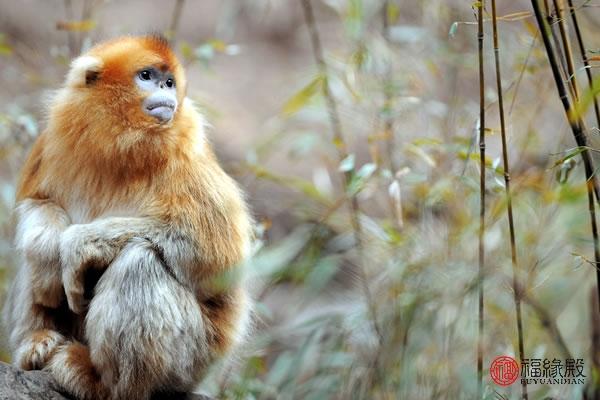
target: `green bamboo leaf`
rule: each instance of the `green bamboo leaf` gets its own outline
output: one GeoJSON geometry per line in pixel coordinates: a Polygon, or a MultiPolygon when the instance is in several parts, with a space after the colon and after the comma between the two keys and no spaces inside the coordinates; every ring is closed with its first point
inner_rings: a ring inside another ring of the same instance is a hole
{"type": "Polygon", "coordinates": [[[60,30],[76,32],[88,32],[94,29],[97,25],[96,21],[89,19],[85,20],[75,21],[61,21],[57,22],[56,26],[57,30],[60,30]]]}
{"type": "Polygon", "coordinates": [[[266,379],[267,383],[272,386],[277,387],[281,386],[287,380],[289,380],[289,373],[294,367],[295,359],[293,353],[289,351],[287,351],[280,354],[275,361],[266,379]]]}
{"type": "Polygon", "coordinates": [[[410,144],[408,145],[407,146],[407,151],[417,156],[423,160],[431,167],[435,167],[436,163],[432,156],[431,156],[420,147],[413,145],[415,144],[410,144]]]}
{"type": "Polygon", "coordinates": [[[309,273],[306,279],[306,287],[311,294],[315,294],[321,292],[327,285],[338,270],[339,261],[336,255],[323,258],[316,263],[314,267],[309,273]]]}
{"type": "Polygon", "coordinates": [[[388,18],[389,21],[393,23],[393,22],[397,21],[398,18],[400,13],[398,5],[391,2],[389,2],[387,6],[387,10],[386,10],[388,18]]]}
{"type": "Polygon", "coordinates": [[[360,168],[355,174],[353,174],[348,184],[347,193],[351,196],[358,194],[365,186],[377,168],[376,164],[371,163],[367,163],[360,168]]]}
{"type": "Polygon", "coordinates": [[[340,163],[339,167],[339,171],[344,172],[348,172],[353,170],[355,165],[355,155],[353,154],[349,154],[348,156],[343,159],[340,163]]]}
{"type": "Polygon", "coordinates": [[[190,60],[194,58],[194,51],[190,44],[184,41],[182,41],[180,45],[180,51],[183,57],[184,58],[190,60]]]}
{"type": "Polygon", "coordinates": [[[353,52],[350,58],[351,62],[355,67],[356,69],[360,70],[366,63],[370,56],[369,55],[369,51],[367,47],[362,45],[357,47],[356,51],[353,52]]]}
{"type": "Polygon", "coordinates": [[[562,164],[572,158],[580,154],[589,148],[585,146],[579,146],[566,151],[566,155],[558,160],[553,164],[552,168],[556,167],[562,164]]]}
{"type": "Polygon", "coordinates": [[[194,51],[194,56],[199,60],[205,63],[207,63],[213,59],[215,55],[215,48],[209,43],[205,43],[197,47],[194,51]]]}
{"type": "Polygon", "coordinates": [[[5,35],[0,33],[0,55],[8,56],[12,54],[13,50],[12,48],[6,41],[5,35]]]}
{"type": "Polygon", "coordinates": [[[583,93],[579,102],[575,104],[574,110],[571,116],[570,115],[571,120],[575,120],[579,118],[584,118],[586,113],[589,108],[593,103],[597,95],[600,94],[600,77],[596,77],[593,81],[592,85],[587,88],[583,93]]]}
{"type": "Polygon", "coordinates": [[[376,171],[377,167],[377,165],[373,163],[366,163],[358,170],[357,175],[359,177],[363,179],[369,179],[374,172],[376,171]]]}
{"type": "Polygon", "coordinates": [[[311,235],[313,231],[313,225],[298,225],[290,234],[274,243],[260,250],[250,259],[246,261],[248,267],[250,272],[246,276],[247,279],[268,280],[280,275],[303,250],[311,239],[311,235]]]}
{"type": "Polygon", "coordinates": [[[412,141],[412,142],[415,146],[438,145],[439,145],[443,143],[440,139],[434,138],[425,137],[421,138],[417,138],[412,141]]]}
{"type": "MultiPolygon", "coordinates": [[[[566,161],[561,164],[559,170],[558,168],[555,175],[557,181],[562,184],[567,183],[570,176],[576,165],[576,161],[572,159],[566,161]]],[[[597,167],[592,176],[592,177],[596,175],[598,169],[597,167]]]]}
{"type": "Polygon", "coordinates": [[[457,32],[458,28],[458,22],[453,22],[449,30],[449,32],[448,34],[450,38],[454,38],[457,32]]]}
{"type": "Polygon", "coordinates": [[[227,47],[226,43],[220,40],[216,39],[211,39],[206,42],[206,43],[210,45],[215,51],[221,53],[225,52],[225,51],[227,47]]]}
{"type": "Polygon", "coordinates": [[[283,113],[288,116],[290,116],[294,114],[307,105],[314,97],[322,91],[325,80],[323,76],[319,75],[311,81],[311,82],[289,99],[286,103],[283,108],[283,113]]]}
{"type": "Polygon", "coordinates": [[[260,166],[253,164],[247,164],[246,166],[250,172],[252,172],[258,178],[264,179],[298,191],[304,194],[308,197],[324,205],[331,205],[331,200],[319,191],[312,182],[297,177],[280,175],[270,171],[260,166]]]}

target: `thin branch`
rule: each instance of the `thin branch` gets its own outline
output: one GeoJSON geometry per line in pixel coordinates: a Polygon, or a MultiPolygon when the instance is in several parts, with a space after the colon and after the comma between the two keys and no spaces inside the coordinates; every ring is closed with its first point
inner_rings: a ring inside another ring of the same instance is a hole
{"type": "Polygon", "coordinates": [[[555,319],[550,314],[538,301],[527,295],[525,291],[521,287],[520,291],[523,295],[522,298],[531,308],[534,312],[542,325],[548,332],[551,338],[555,341],[564,357],[568,359],[573,357],[556,323],[555,319]]]}
{"type": "MultiPolygon", "coordinates": [[[[91,21],[94,19],[94,15],[100,3],[98,0],[84,0],[84,2],[81,17],[81,21],[91,21]]],[[[84,45],[90,34],[90,31],[84,31],[80,32],[78,36],[77,51],[80,52],[82,51],[84,45]]]]}
{"type": "MultiPolygon", "coordinates": [[[[68,43],[69,56],[72,57],[75,53],[75,39],[71,30],[66,30],[68,43]]],[[[64,0],[64,3],[66,18],[67,21],[72,21],[73,19],[73,14],[72,1],[70,0],[64,0]]]]}
{"type": "MultiPolygon", "coordinates": [[[[513,277],[514,299],[515,303],[517,326],[519,355],[521,362],[525,359],[523,324],[521,309],[521,291],[519,288],[519,272],[513,215],[512,198],[510,188],[510,166],[508,156],[508,150],[506,133],[504,107],[502,90],[498,35],[496,5],[496,0],[492,0],[492,16],[493,38],[496,80],[498,95],[498,107],[500,119],[502,147],[504,173],[505,191],[507,202],[507,215],[508,219],[513,277]]],[[[527,399],[528,397],[526,380],[521,380],[522,390],[522,398],[527,399]]]]}
{"type": "MultiPolygon", "coordinates": [[[[320,75],[324,78],[325,82],[322,86],[323,95],[326,101],[334,142],[338,153],[338,157],[340,162],[346,158],[348,154],[345,142],[343,138],[341,125],[337,103],[329,87],[328,78],[328,68],[324,58],[323,51],[320,38],[315,21],[313,9],[310,0],[302,0],[301,4],[303,8],[305,21],[310,35],[314,59],[317,65],[320,75]]],[[[373,327],[380,345],[383,343],[383,334],[379,326],[377,319],[375,303],[368,284],[366,271],[364,269],[364,260],[362,252],[363,245],[362,240],[362,228],[360,220],[360,212],[357,195],[353,194],[349,197],[349,202],[352,228],[357,250],[358,249],[360,264],[357,269],[360,276],[361,285],[370,316],[373,327]]],[[[342,175],[342,179],[344,190],[347,190],[348,185],[355,169],[349,171],[345,171],[342,175]]]]}
{"type": "Polygon", "coordinates": [[[177,0],[174,7],[170,25],[169,24],[169,29],[167,32],[167,36],[170,41],[175,42],[176,40],[179,26],[182,9],[184,4],[184,0],[177,0]]]}
{"type": "Polygon", "coordinates": [[[477,353],[478,389],[478,398],[482,399],[483,393],[483,346],[484,324],[484,281],[485,259],[485,245],[484,241],[485,235],[485,161],[485,93],[484,88],[485,84],[483,47],[484,41],[483,19],[484,7],[484,1],[482,0],[479,5],[478,12],[478,36],[479,76],[479,99],[480,105],[479,128],[480,166],[480,210],[479,233],[478,264],[478,330],[477,353]]]}
{"type": "MultiPolygon", "coordinates": [[[[398,179],[395,175],[398,171],[394,161],[395,146],[394,123],[393,117],[391,112],[393,108],[394,97],[393,80],[393,66],[390,58],[387,61],[383,85],[384,101],[384,130],[385,144],[389,169],[392,173],[393,179],[398,179]]],[[[401,203],[401,199],[388,196],[390,205],[391,212],[393,217],[395,226],[400,230],[403,225],[403,219],[401,203]]],[[[391,45],[390,34],[390,18],[389,14],[390,2],[386,0],[383,5],[382,15],[383,25],[383,36],[389,47],[391,45]]]]}
{"type": "Polygon", "coordinates": [[[538,37],[538,33],[536,32],[529,49],[526,57],[515,84],[515,88],[511,103],[508,112],[509,116],[512,115],[513,110],[522,79],[529,63],[531,56],[536,44],[538,37]]]}
{"type": "MultiPolygon", "coordinates": [[[[392,79],[393,75],[391,59],[387,61],[386,70],[384,81],[384,109],[386,113],[384,116],[384,130],[387,143],[387,151],[389,167],[393,174],[396,172],[396,168],[393,157],[394,153],[394,140],[393,119],[390,112],[392,108],[393,96],[392,79]]],[[[389,1],[384,1],[382,14],[383,24],[383,37],[388,45],[391,43],[390,38],[390,31],[389,27],[390,23],[389,18],[389,1]]]]}

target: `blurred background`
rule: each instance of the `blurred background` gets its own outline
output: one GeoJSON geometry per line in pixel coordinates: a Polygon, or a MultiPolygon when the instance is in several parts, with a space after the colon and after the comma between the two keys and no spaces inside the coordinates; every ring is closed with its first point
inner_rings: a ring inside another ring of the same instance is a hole
{"type": "MultiPolygon", "coordinates": [[[[188,96],[198,103],[210,123],[209,136],[226,170],[244,187],[258,224],[256,254],[247,267],[256,305],[254,330],[234,361],[217,364],[199,388],[206,393],[226,399],[473,398],[477,392],[477,261],[479,218],[479,116],[476,3],[470,0],[311,0],[206,0],[202,1],[0,0],[0,282],[4,293],[17,264],[11,241],[14,228],[10,218],[19,170],[36,136],[45,128],[44,103],[50,92],[60,87],[71,58],[98,41],[119,35],[163,32],[171,39],[188,72],[188,96]]],[[[499,1],[500,56],[511,170],[519,278],[525,292],[523,308],[525,354],[530,358],[583,358],[588,385],[599,375],[592,368],[600,323],[592,310],[595,276],[583,169],[577,157],[566,157],[575,145],[559,101],[528,0],[499,1]]],[[[484,398],[517,398],[520,385],[503,388],[492,383],[487,370],[494,356],[518,354],[510,252],[489,15],[485,15],[487,161],[484,374],[484,398]]],[[[600,2],[575,0],[589,55],[600,50],[600,2]]],[[[587,385],[532,385],[531,398],[580,398],[587,385]]],[[[597,122],[588,120],[591,146],[599,144],[597,122]]],[[[11,359],[4,340],[0,359],[11,359]]]]}

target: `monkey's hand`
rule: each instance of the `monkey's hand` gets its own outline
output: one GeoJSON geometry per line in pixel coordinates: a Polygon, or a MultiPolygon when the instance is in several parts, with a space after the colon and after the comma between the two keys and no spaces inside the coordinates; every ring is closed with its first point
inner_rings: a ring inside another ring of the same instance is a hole
{"type": "Polygon", "coordinates": [[[101,227],[93,223],[72,225],[63,232],[60,239],[60,259],[62,266],[62,280],[69,307],[75,314],[82,314],[86,309],[88,300],[84,298],[86,273],[91,269],[102,271],[107,268],[110,263],[115,257],[122,246],[120,240],[112,240],[101,231],[101,227]]]}
{"type": "Polygon", "coordinates": [[[86,311],[88,301],[85,297],[85,280],[87,271],[94,269],[100,272],[107,268],[131,237],[142,235],[149,229],[149,223],[142,218],[111,217],[94,221],[86,224],[73,224],[62,233],[60,240],[60,259],[62,266],[62,280],[69,307],[74,313],[80,314],[86,311]]]}
{"type": "Polygon", "coordinates": [[[64,210],[51,200],[42,200],[26,199],[18,203],[16,210],[17,224],[15,241],[17,249],[23,254],[26,266],[29,270],[33,302],[46,307],[54,308],[58,307],[63,297],[60,262],[59,257],[59,239],[61,234],[70,223],[70,219],[64,210]]]}

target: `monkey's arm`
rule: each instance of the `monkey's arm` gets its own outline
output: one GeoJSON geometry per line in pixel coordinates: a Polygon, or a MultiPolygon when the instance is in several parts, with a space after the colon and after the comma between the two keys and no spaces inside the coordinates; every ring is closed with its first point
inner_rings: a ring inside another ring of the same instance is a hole
{"type": "Polygon", "coordinates": [[[16,211],[17,222],[15,242],[17,248],[23,255],[25,259],[25,264],[30,270],[29,276],[34,303],[53,308],[58,307],[63,296],[59,252],[60,236],[70,223],[69,217],[62,208],[50,200],[23,199],[17,204],[16,211]]]}
{"type": "Polygon", "coordinates": [[[106,269],[128,242],[134,237],[146,239],[155,245],[155,250],[159,258],[163,260],[168,271],[180,282],[189,281],[184,270],[186,265],[192,264],[196,253],[191,235],[185,235],[182,229],[150,217],[111,217],[98,220],[85,224],[73,224],[62,234],[60,248],[62,268],[62,280],[70,309],[76,313],[84,312],[87,302],[84,297],[84,277],[87,270],[91,268],[106,269]]]}

